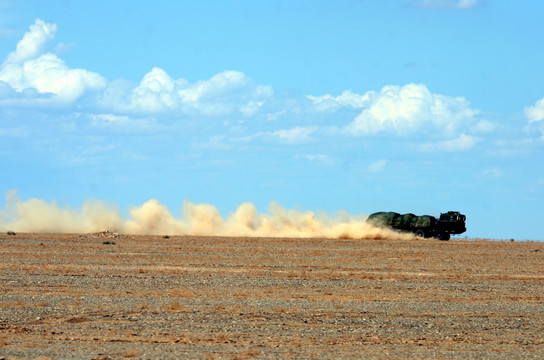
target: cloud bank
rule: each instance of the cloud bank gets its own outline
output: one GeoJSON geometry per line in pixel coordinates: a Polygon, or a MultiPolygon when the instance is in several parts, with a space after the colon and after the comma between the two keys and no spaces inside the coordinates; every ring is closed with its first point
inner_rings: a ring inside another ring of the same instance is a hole
{"type": "MultiPolygon", "coordinates": [[[[74,113],[75,122],[86,122],[87,128],[124,133],[169,131],[173,128],[182,129],[188,120],[193,121],[193,128],[205,132],[214,127],[214,132],[198,145],[205,146],[213,140],[221,139],[221,146],[229,147],[237,142],[246,144],[266,142],[280,145],[303,146],[338,137],[343,139],[358,138],[392,141],[396,139],[412,139],[409,151],[438,152],[469,151],[485,141],[485,135],[495,131],[495,125],[488,120],[464,98],[434,93],[424,84],[387,85],[378,91],[367,91],[361,95],[348,89],[338,94],[304,95],[285,92],[278,94],[270,86],[259,84],[241,71],[225,70],[206,79],[191,82],[183,78],[173,78],[162,68],[154,67],[136,83],[121,79],[109,80],[90,70],[73,68],[47,49],[57,33],[57,25],[37,19],[17,44],[15,50],[8,54],[0,67],[0,104],[6,107],[40,108],[55,107],[66,113],[74,113]]],[[[541,121],[544,117],[544,98],[525,108],[524,113],[530,124],[542,132],[541,121]]],[[[413,2],[414,6],[431,7],[471,8],[480,3],[473,1],[427,1],[413,2]]],[[[12,128],[0,128],[0,136],[9,136],[12,128]]],[[[18,128],[20,133],[28,132],[26,128],[18,128]]],[[[328,163],[335,160],[328,156],[328,163]]]]}
{"type": "MultiPolygon", "coordinates": [[[[119,130],[124,127],[147,129],[160,126],[152,116],[196,116],[205,119],[217,119],[227,116],[238,118],[237,123],[243,123],[247,119],[262,119],[270,130],[261,130],[238,137],[247,141],[266,139],[286,144],[308,143],[315,138],[342,134],[357,137],[382,136],[403,137],[419,134],[429,135],[436,144],[415,148],[422,149],[468,150],[477,143],[473,130],[485,128],[479,111],[472,108],[465,98],[434,94],[424,84],[386,85],[379,91],[369,91],[361,95],[346,89],[339,95],[288,95],[277,96],[270,86],[258,84],[241,71],[225,70],[207,79],[194,82],[181,78],[174,79],[163,69],[154,66],[136,85],[122,79],[110,81],[93,71],[72,68],[56,55],[47,51],[47,44],[53,40],[58,26],[37,19],[0,67],[0,102],[9,106],[62,106],[67,110],[82,109],[88,114],[79,119],[88,118],[92,126],[106,126],[119,130]],[[326,118],[330,116],[340,119],[331,124],[296,124],[294,119],[317,117],[326,118]]],[[[531,119],[537,118],[540,110],[531,108],[526,110],[531,119]]],[[[469,2],[450,2],[459,6],[470,6],[469,2]]],[[[438,2],[424,2],[429,6],[438,2]]],[[[235,122],[225,121],[225,126],[235,122]]]]}
{"type": "Polygon", "coordinates": [[[191,114],[218,115],[237,111],[247,115],[253,114],[264,100],[272,96],[273,92],[270,87],[256,84],[240,71],[224,71],[208,79],[191,83],[184,79],[172,79],[164,69],[156,67],[150,70],[135,87],[123,81],[110,82],[100,75],[88,70],[71,68],[55,54],[45,51],[47,43],[55,37],[57,26],[37,19],[17,44],[16,50],[9,54],[0,68],[0,97],[3,92],[4,104],[13,105],[41,104],[46,105],[69,105],[88,94],[96,94],[94,106],[104,110],[125,113],[150,113],[177,112],[191,114]]]}

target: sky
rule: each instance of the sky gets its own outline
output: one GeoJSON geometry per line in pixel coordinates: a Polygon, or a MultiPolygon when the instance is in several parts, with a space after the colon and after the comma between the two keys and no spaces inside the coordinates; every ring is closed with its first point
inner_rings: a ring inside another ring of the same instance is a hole
{"type": "Polygon", "coordinates": [[[366,215],[379,211],[436,215],[453,209],[467,215],[467,238],[544,240],[541,219],[544,214],[544,42],[544,2],[537,0],[388,0],[152,1],[0,0],[0,192],[0,214],[8,224],[10,202],[36,199],[63,209],[80,209],[91,199],[114,205],[128,218],[130,209],[153,199],[180,217],[184,202],[213,205],[224,218],[248,201],[265,214],[273,203],[299,211],[366,215]]]}

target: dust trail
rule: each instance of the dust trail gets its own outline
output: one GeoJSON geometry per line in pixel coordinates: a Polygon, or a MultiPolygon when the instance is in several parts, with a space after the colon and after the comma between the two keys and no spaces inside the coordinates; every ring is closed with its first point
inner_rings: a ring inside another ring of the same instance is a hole
{"type": "Polygon", "coordinates": [[[173,235],[245,236],[268,237],[310,237],[356,239],[412,239],[413,235],[373,227],[365,223],[366,216],[362,215],[353,216],[342,211],[333,216],[306,211],[288,210],[276,202],[271,202],[267,213],[259,213],[255,205],[249,202],[240,204],[237,209],[224,219],[215,206],[208,204],[196,204],[186,200],[182,207],[182,216],[178,218],[174,217],[168,208],[153,198],[140,206],[135,206],[129,209],[129,218],[123,218],[119,207],[95,200],[86,202],[80,209],[65,208],[60,207],[55,203],[33,198],[24,201],[19,199],[14,192],[9,192],[6,198],[6,207],[0,211],[0,231],[33,232],[84,233],[108,230],[128,234],[173,235]]]}

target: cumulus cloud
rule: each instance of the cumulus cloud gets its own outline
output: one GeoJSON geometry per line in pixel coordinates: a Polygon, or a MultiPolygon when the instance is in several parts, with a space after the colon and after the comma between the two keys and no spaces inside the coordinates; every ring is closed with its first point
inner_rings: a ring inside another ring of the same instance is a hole
{"type": "Polygon", "coordinates": [[[471,121],[478,111],[470,108],[469,104],[463,97],[451,97],[438,94],[432,94],[425,85],[417,84],[410,84],[403,86],[385,86],[379,93],[371,91],[365,94],[366,104],[365,108],[347,128],[349,132],[355,135],[370,135],[383,132],[399,135],[408,135],[418,132],[438,134],[450,136],[459,128],[471,121]]]}
{"type": "Polygon", "coordinates": [[[214,76],[208,80],[200,81],[196,83],[179,90],[178,93],[183,102],[192,103],[204,102],[210,99],[215,99],[230,94],[236,96],[237,92],[251,85],[251,80],[242,73],[238,71],[225,71],[214,76]]]}
{"type": "Polygon", "coordinates": [[[544,98],[543,98],[538,101],[532,106],[527,107],[524,109],[524,113],[530,124],[531,123],[539,121],[540,121],[544,119],[544,98]]]}
{"type": "MultiPolygon", "coordinates": [[[[176,82],[162,69],[155,67],[145,75],[138,86],[132,90],[129,98],[131,102],[127,105],[133,109],[144,110],[148,112],[157,112],[172,109],[178,106],[179,102],[175,95],[174,91],[176,87],[176,82]]],[[[183,81],[177,81],[178,84],[183,81]]]]}
{"type": "MultiPolygon", "coordinates": [[[[252,138],[265,137],[292,144],[308,142],[315,133],[326,136],[342,133],[358,136],[370,136],[382,133],[405,136],[417,133],[431,134],[435,138],[455,139],[462,132],[469,133],[490,131],[492,127],[489,122],[474,120],[479,111],[470,108],[469,104],[463,97],[452,97],[431,93],[424,84],[411,84],[401,86],[387,85],[380,92],[370,91],[362,95],[346,90],[339,95],[275,96],[272,87],[255,83],[249,76],[239,71],[227,70],[214,75],[208,79],[191,82],[183,78],[175,79],[163,69],[154,66],[136,85],[121,79],[109,82],[99,74],[87,70],[70,68],[58,55],[45,51],[47,43],[53,39],[58,26],[37,19],[0,67],[0,104],[46,104],[72,104],[88,93],[96,94],[89,99],[95,115],[88,115],[92,125],[112,128],[133,127],[146,130],[157,124],[150,118],[164,113],[216,117],[231,115],[251,117],[261,113],[266,120],[275,121],[281,118],[308,121],[303,117],[313,113],[311,126],[297,126],[287,129],[263,131],[252,138]],[[331,112],[344,117],[345,122],[353,121],[347,126],[339,128],[334,125],[318,126],[315,118],[331,112]]],[[[544,106],[541,101],[534,107],[525,110],[530,121],[541,119],[544,106]]]]}
{"type": "Polygon", "coordinates": [[[350,90],[346,90],[339,95],[335,97],[329,94],[320,96],[316,96],[308,95],[307,97],[311,100],[317,111],[325,111],[336,110],[343,107],[362,108],[368,100],[368,95],[361,95],[354,93],[350,90]]]}
{"type": "Polygon", "coordinates": [[[208,79],[191,83],[185,79],[172,79],[165,70],[155,67],[145,75],[139,84],[131,90],[115,84],[104,93],[103,105],[125,112],[159,113],[169,111],[191,114],[218,115],[239,112],[247,116],[256,113],[264,101],[272,96],[273,92],[269,86],[258,85],[250,78],[240,71],[224,71],[208,79]]]}
{"type": "Polygon", "coordinates": [[[245,112],[250,111],[260,100],[264,100],[273,96],[272,87],[255,84],[251,78],[247,77],[244,73],[230,70],[222,72],[207,80],[197,82],[178,90],[177,94],[181,99],[184,107],[206,113],[215,114],[236,111],[245,112]]]}
{"type": "Polygon", "coordinates": [[[94,93],[98,94],[93,105],[104,111],[117,113],[148,114],[171,112],[193,115],[207,115],[211,116],[238,113],[246,117],[255,115],[267,100],[273,96],[272,87],[257,84],[242,72],[230,70],[221,72],[208,79],[197,81],[192,83],[185,79],[174,79],[163,69],[154,66],[135,87],[122,79],[110,82],[99,74],[83,69],[70,68],[63,60],[53,53],[45,51],[48,43],[55,37],[57,26],[37,19],[18,43],[15,50],[7,56],[0,68],[0,103],[7,105],[33,105],[72,104],[87,93],[94,93]]]}
{"type": "Polygon", "coordinates": [[[413,7],[429,9],[443,9],[466,10],[471,9],[481,4],[478,0],[419,0],[411,2],[409,6],[413,7]]]}
{"type": "Polygon", "coordinates": [[[43,94],[50,94],[53,101],[60,103],[71,103],[86,93],[103,89],[108,82],[99,74],[82,69],[73,69],[68,67],[63,60],[51,53],[43,53],[46,43],[52,39],[56,32],[56,25],[47,23],[37,18],[34,24],[30,26],[29,30],[18,43],[14,52],[10,53],[5,61],[0,67],[0,81],[8,85],[17,93],[26,94],[26,98],[35,98],[43,103],[43,94]],[[34,94],[39,96],[32,96],[34,94]]]}
{"type": "Polygon", "coordinates": [[[46,43],[54,38],[57,30],[57,25],[46,23],[40,19],[36,19],[35,23],[29,27],[29,30],[18,43],[14,52],[10,53],[7,59],[7,63],[20,63],[36,57],[41,53],[46,43]]]}

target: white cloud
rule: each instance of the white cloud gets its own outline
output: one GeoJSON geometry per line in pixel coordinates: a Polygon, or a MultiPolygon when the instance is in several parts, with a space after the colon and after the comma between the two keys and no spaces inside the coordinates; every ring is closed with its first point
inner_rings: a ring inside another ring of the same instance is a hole
{"type": "Polygon", "coordinates": [[[81,96],[87,91],[95,91],[103,89],[106,85],[106,80],[98,74],[81,69],[71,69],[67,67],[64,61],[52,54],[45,54],[38,58],[25,62],[22,67],[23,71],[23,86],[14,88],[19,91],[24,87],[33,87],[41,93],[53,93],[60,101],[67,102],[72,102],[81,96]]]}
{"type": "MultiPolygon", "coordinates": [[[[355,136],[368,136],[385,133],[403,136],[422,133],[437,139],[450,139],[433,145],[448,149],[460,149],[472,147],[476,138],[465,134],[491,131],[493,127],[490,122],[476,120],[477,110],[472,109],[464,98],[432,94],[425,85],[385,86],[380,92],[370,91],[362,95],[347,90],[336,96],[329,95],[297,97],[285,96],[275,97],[272,87],[257,84],[243,72],[230,70],[221,72],[208,79],[192,82],[182,78],[174,79],[163,69],[154,66],[136,85],[120,80],[109,82],[99,74],[87,70],[70,68],[63,60],[53,53],[43,53],[47,42],[54,38],[57,27],[38,19],[18,43],[15,51],[10,54],[0,68],[0,104],[32,105],[58,103],[71,104],[90,92],[97,92],[99,96],[90,98],[92,110],[102,112],[97,115],[88,115],[92,125],[125,130],[131,127],[137,130],[158,128],[156,120],[148,117],[163,113],[212,116],[239,115],[238,119],[230,117],[226,123],[244,122],[243,117],[251,117],[261,112],[264,119],[289,121],[295,118],[313,126],[298,126],[285,130],[266,129],[257,136],[292,144],[307,142],[315,132],[323,136],[333,136],[346,131],[355,136]],[[340,129],[333,125],[328,127],[316,126],[315,112],[325,112],[342,110],[346,119],[353,119],[353,112],[361,112],[348,126],[340,129]]],[[[527,109],[529,119],[535,119],[535,110],[527,109]]],[[[537,105],[544,108],[543,99],[537,105]]]]}
{"type": "Polygon", "coordinates": [[[111,87],[105,92],[102,101],[103,105],[124,112],[159,113],[169,111],[177,111],[190,114],[217,115],[239,112],[247,116],[255,114],[266,99],[270,98],[274,92],[269,86],[256,85],[251,78],[247,77],[244,73],[236,71],[225,71],[218,74],[209,79],[191,83],[185,79],[172,79],[163,69],[155,67],[143,77],[139,85],[132,89],[112,83],[111,87]]]}
{"type": "MultiPolygon", "coordinates": [[[[15,51],[10,54],[0,68],[0,80],[8,85],[19,94],[28,93],[27,89],[33,89],[39,94],[52,94],[53,102],[71,103],[89,91],[97,91],[103,89],[108,82],[100,75],[83,69],[72,69],[67,66],[62,59],[51,53],[47,53],[40,55],[43,50],[45,43],[53,38],[56,31],[56,25],[46,23],[41,20],[37,19],[35,23],[19,42],[15,51]]],[[[25,96],[29,98],[38,98],[40,103],[44,101],[42,96],[25,96]]]]}
{"type": "Polygon", "coordinates": [[[385,86],[380,93],[369,92],[364,95],[368,99],[367,106],[346,129],[354,135],[371,135],[381,132],[392,133],[398,135],[408,135],[418,132],[438,134],[450,137],[456,130],[472,120],[478,111],[470,108],[468,102],[462,97],[452,97],[431,93],[425,85],[415,84],[409,84],[404,86],[385,86]]]}
{"type": "Polygon", "coordinates": [[[35,23],[29,27],[29,30],[18,43],[14,52],[10,53],[6,61],[9,63],[20,63],[36,57],[41,53],[46,43],[55,37],[57,26],[54,24],[46,23],[40,19],[36,19],[35,23]]]}
{"type": "Polygon", "coordinates": [[[463,133],[458,137],[453,139],[420,145],[419,148],[422,151],[439,151],[443,152],[464,151],[470,150],[480,139],[477,137],[469,135],[463,133]]]}
{"type": "Polygon", "coordinates": [[[126,115],[119,115],[106,113],[104,114],[93,114],[89,115],[91,126],[100,127],[118,130],[125,132],[150,131],[157,131],[163,129],[160,125],[157,124],[155,119],[149,118],[132,118],[126,115]]]}
{"type": "Polygon", "coordinates": [[[418,0],[411,2],[410,6],[419,8],[434,9],[444,9],[465,10],[474,8],[482,3],[477,0],[418,0]]]}
{"type": "Polygon", "coordinates": [[[351,90],[345,90],[341,95],[334,97],[331,95],[314,96],[310,95],[307,96],[313,103],[317,111],[324,111],[335,110],[341,107],[345,107],[362,108],[368,100],[368,95],[361,95],[351,92],[351,90]]]}
{"type": "Polygon", "coordinates": [[[488,133],[494,130],[495,128],[495,124],[487,120],[481,120],[474,124],[471,128],[474,132],[479,133],[488,133]]]}
{"type": "Polygon", "coordinates": [[[316,127],[301,127],[297,126],[297,127],[287,130],[280,130],[272,133],[272,136],[279,138],[280,140],[284,142],[293,144],[306,142],[310,139],[310,135],[316,131],[316,127]]]}
{"type": "Polygon", "coordinates": [[[121,124],[121,125],[130,123],[131,119],[127,116],[123,116],[111,114],[97,114],[95,115],[89,115],[92,121],[93,126],[94,125],[103,124],[121,124]]]}
{"type": "Polygon", "coordinates": [[[214,76],[208,80],[200,81],[180,89],[177,93],[181,99],[182,103],[185,108],[196,110],[206,114],[227,113],[235,111],[239,111],[247,114],[248,111],[254,111],[256,102],[267,99],[272,96],[273,92],[270,86],[255,85],[251,78],[247,77],[244,73],[237,71],[224,71],[214,76]]]}
{"type": "Polygon", "coordinates": [[[15,51],[9,54],[0,68],[0,105],[34,105],[71,104],[89,92],[96,92],[100,94],[92,105],[101,107],[102,111],[143,114],[173,112],[194,115],[221,115],[239,113],[247,117],[252,116],[259,112],[265,101],[274,95],[271,87],[257,84],[242,72],[229,70],[217,74],[208,79],[191,83],[184,79],[172,79],[163,68],[154,67],[145,75],[137,86],[128,86],[126,82],[120,81],[109,82],[99,74],[87,70],[70,68],[61,58],[51,52],[44,52],[47,43],[53,39],[57,30],[57,26],[37,19],[18,43],[15,51]]]}
{"type": "Polygon", "coordinates": [[[249,117],[254,115],[259,111],[261,107],[264,103],[264,101],[250,101],[246,104],[239,107],[240,112],[244,114],[244,116],[249,117]]]}
{"type": "Polygon", "coordinates": [[[543,98],[536,102],[534,106],[531,106],[524,108],[524,113],[529,122],[530,123],[540,121],[544,119],[544,98],[543,98]]]}
{"type": "MultiPolygon", "coordinates": [[[[175,109],[180,103],[179,98],[175,95],[176,83],[163,69],[155,67],[145,75],[138,86],[134,88],[129,96],[129,103],[127,107],[133,110],[149,112],[158,112],[175,109]]],[[[180,85],[184,85],[187,81],[179,80],[176,82],[180,85]]]]}
{"type": "Polygon", "coordinates": [[[225,71],[214,76],[208,80],[200,81],[185,88],[178,91],[178,94],[182,100],[187,103],[195,103],[204,102],[210,99],[215,99],[231,92],[236,92],[250,85],[251,80],[241,72],[237,71],[225,71]]]}

